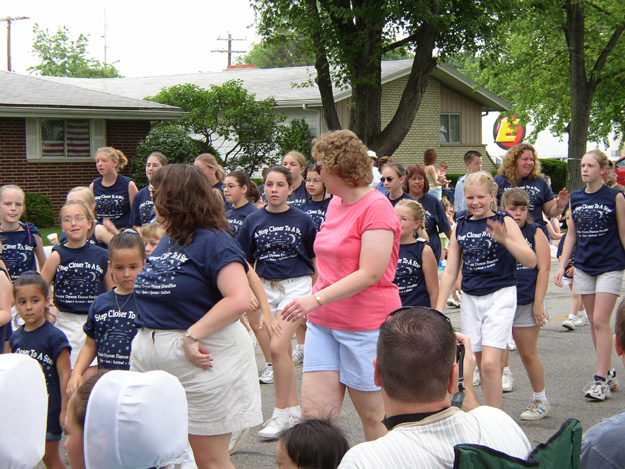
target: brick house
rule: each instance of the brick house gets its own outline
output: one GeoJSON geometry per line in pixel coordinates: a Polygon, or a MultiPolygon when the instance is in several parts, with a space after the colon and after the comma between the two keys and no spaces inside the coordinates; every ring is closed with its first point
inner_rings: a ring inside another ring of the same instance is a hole
{"type": "Polygon", "coordinates": [[[0,185],[13,184],[20,186],[24,191],[43,194],[51,198],[56,210],[60,209],[70,188],[80,185],[88,185],[98,174],[94,162],[94,151],[103,146],[112,146],[121,150],[130,160],[136,153],[137,144],[144,139],[150,129],[150,121],[180,119],[184,113],[178,108],[115,95],[2,71],[0,75],[0,185]]]}
{"type": "MultiPolygon", "coordinates": [[[[484,154],[487,146],[482,141],[482,113],[506,111],[512,107],[506,101],[482,87],[451,67],[440,63],[433,72],[413,125],[406,138],[393,156],[395,160],[407,164],[423,161],[423,152],[430,147],[436,149],[439,156],[438,161],[445,160],[449,163],[449,173],[465,173],[462,157],[467,150],[476,149],[484,154]]],[[[137,99],[155,95],[163,88],[186,83],[192,83],[203,88],[221,84],[228,80],[240,79],[248,92],[255,94],[259,100],[271,96],[276,99],[278,110],[287,115],[287,121],[297,118],[305,118],[314,136],[318,136],[327,130],[322,115],[321,101],[317,87],[311,84],[316,74],[315,69],[309,66],[268,69],[257,69],[249,66],[235,67],[219,72],[158,76],[154,77],[94,79],[45,77],[47,79],[137,99]],[[292,86],[307,83],[311,86],[292,86]]],[[[412,59],[382,62],[382,126],[387,125],[395,112],[412,66],[412,59]]],[[[333,90],[340,121],[345,129],[348,125],[351,100],[351,89],[338,89],[333,90]]],[[[485,169],[493,169],[490,165],[485,158],[485,169]]]]}

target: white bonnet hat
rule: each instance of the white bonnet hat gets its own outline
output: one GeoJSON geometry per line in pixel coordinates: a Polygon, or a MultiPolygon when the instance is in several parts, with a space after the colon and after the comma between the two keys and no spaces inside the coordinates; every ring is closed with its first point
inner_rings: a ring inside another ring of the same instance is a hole
{"type": "Polygon", "coordinates": [[[95,385],[88,400],[84,430],[84,449],[86,469],[137,469],[164,465],[180,456],[186,448],[188,439],[188,415],[185,391],[177,378],[163,371],[154,371],[139,373],[129,371],[113,370],[104,374],[95,385]]]}
{"type": "Polygon", "coordinates": [[[34,468],[44,455],[45,447],[48,399],[45,380],[41,367],[37,361],[27,355],[17,354],[0,354],[0,467],[11,469],[34,468]]]}

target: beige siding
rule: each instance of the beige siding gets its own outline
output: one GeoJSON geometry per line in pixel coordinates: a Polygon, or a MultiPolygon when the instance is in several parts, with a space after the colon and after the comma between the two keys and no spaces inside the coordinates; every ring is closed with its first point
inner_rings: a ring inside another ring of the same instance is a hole
{"type": "Polygon", "coordinates": [[[440,90],[441,113],[459,113],[461,117],[461,143],[464,145],[480,145],[482,136],[481,117],[482,110],[480,105],[461,95],[441,85],[440,90]]]}

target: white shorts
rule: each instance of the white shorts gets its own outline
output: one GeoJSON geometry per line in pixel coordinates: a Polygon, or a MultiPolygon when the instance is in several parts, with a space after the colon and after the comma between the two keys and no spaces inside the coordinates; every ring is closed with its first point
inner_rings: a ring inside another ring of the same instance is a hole
{"type": "Polygon", "coordinates": [[[188,404],[189,434],[203,436],[220,435],[262,424],[261,397],[253,345],[247,332],[239,320],[200,341],[210,350],[213,360],[213,367],[205,370],[192,363],[186,358],[182,342],[184,330],[159,330],[140,328],[132,343],[131,362],[131,371],[144,372],[160,369],[177,377],[185,389],[188,404]]]}
{"type": "Polygon", "coordinates": [[[271,310],[274,315],[277,311],[281,311],[285,306],[293,300],[302,297],[311,295],[312,291],[312,277],[310,275],[289,279],[273,280],[261,278],[261,281],[265,290],[271,310]]]}
{"type": "MultiPolygon", "coordinates": [[[[79,314],[62,312],[57,310],[56,321],[55,326],[65,333],[71,347],[70,358],[72,370],[73,369],[83,346],[87,337],[83,329],[83,327],[87,320],[88,316],[87,314],[79,314]]],[[[95,358],[90,366],[97,366],[97,358],[95,358]]]]}
{"type": "Polygon", "coordinates": [[[577,294],[588,295],[598,293],[611,293],[616,295],[620,295],[623,276],[623,271],[611,271],[595,276],[590,275],[577,268],[576,267],[573,288],[573,292],[577,294]]]}
{"type": "Polygon", "coordinates": [[[561,281],[563,285],[572,285],[573,283],[574,278],[570,277],[567,277],[563,276],[561,281]]]}
{"type": "Polygon", "coordinates": [[[501,349],[506,349],[510,337],[517,304],[516,286],[506,287],[484,296],[473,296],[466,293],[462,294],[461,311],[462,332],[470,337],[472,350],[480,353],[485,346],[501,349]]]}

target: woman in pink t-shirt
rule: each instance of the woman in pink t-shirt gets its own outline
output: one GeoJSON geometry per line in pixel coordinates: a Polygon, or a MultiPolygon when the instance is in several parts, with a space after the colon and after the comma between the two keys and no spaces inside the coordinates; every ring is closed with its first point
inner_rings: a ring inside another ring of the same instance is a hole
{"type": "Polygon", "coordinates": [[[352,131],[342,130],[325,135],[313,148],[313,157],[317,160],[318,172],[329,193],[335,195],[328,207],[326,220],[316,237],[315,248],[319,276],[312,295],[292,301],[282,312],[284,319],[295,321],[307,314],[306,352],[304,356],[302,392],[302,417],[307,418],[331,415],[333,419],[338,419],[346,387],[361,419],[366,439],[372,440],[387,433],[381,422],[384,414],[381,392],[374,382],[372,361],[375,357],[378,331],[387,314],[401,306],[398,288],[393,282],[397,265],[401,225],[387,197],[369,187],[372,177],[371,165],[366,148],[352,131]]]}

